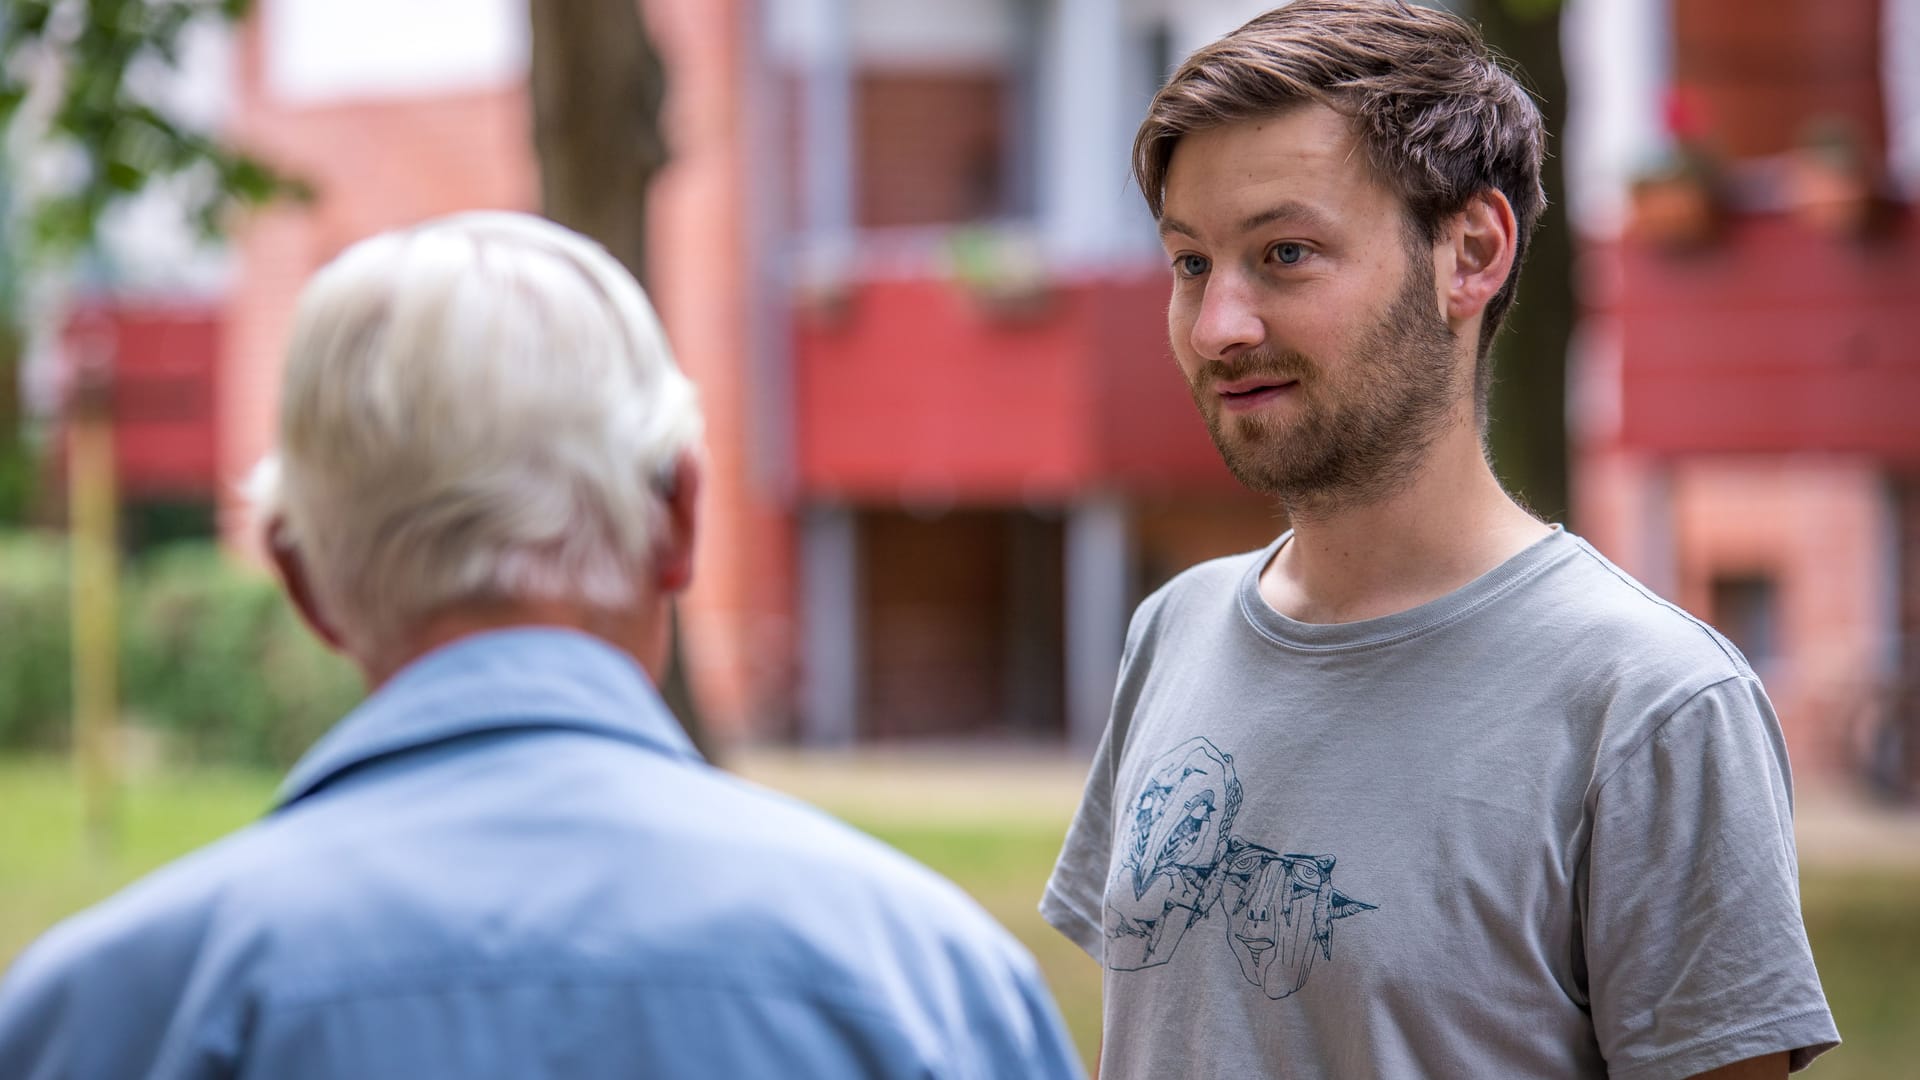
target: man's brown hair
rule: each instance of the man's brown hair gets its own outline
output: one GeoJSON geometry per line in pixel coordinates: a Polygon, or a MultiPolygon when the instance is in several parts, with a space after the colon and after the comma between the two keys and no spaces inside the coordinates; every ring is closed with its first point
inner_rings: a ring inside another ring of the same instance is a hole
{"type": "Polygon", "coordinates": [[[1190,55],[1155,96],[1133,144],[1133,173],[1156,219],[1163,213],[1167,169],[1177,143],[1188,133],[1279,112],[1304,103],[1322,103],[1350,117],[1374,170],[1404,200],[1413,234],[1429,247],[1437,240],[1442,223],[1487,188],[1503,193],[1519,223],[1514,269],[1485,309],[1478,350],[1477,388],[1483,407],[1491,375],[1485,356],[1512,303],[1522,260],[1546,201],[1540,178],[1545,138],[1541,114],[1528,94],[1490,51],[1478,31],[1455,15],[1394,0],[1293,0],[1190,55]]]}

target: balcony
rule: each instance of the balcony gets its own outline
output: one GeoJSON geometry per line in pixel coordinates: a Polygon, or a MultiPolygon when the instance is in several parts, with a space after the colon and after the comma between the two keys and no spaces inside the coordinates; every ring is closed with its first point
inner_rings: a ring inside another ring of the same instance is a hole
{"type": "Polygon", "coordinates": [[[1630,448],[1669,454],[1712,452],[1830,452],[1866,455],[1890,464],[1920,465],[1920,228],[1910,214],[1877,237],[1853,241],[1820,236],[1785,215],[1742,218],[1711,249],[1668,253],[1631,240],[1603,255],[1617,272],[1611,312],[1620,320],[1622,343],[1620,442],[1630,448]]]}
{"type": "Polygon", "coordinates": [[[1121,274],[1048,286],[1024,296],[995,297],[938,276],[862,281],[837,302],[803,309],[795,323],[796,401],[801,486],[809,497],[947,503],[1062,502],[1097,489],[1143,494],[1237,489],[1215,452],[1166,348],[1166,273],[1154,265],[1121,274]]]}
{"type": "Polygon", "coordinates": [[[103,351],[112,371],[112,400],[118,483],[128,498],[212,500],[216,489],[215,369],[220,345],[221,323],[218,311],[203,302],[94,302],[76,312],[63,331],[63,347],[69,358],[103,351]]]}

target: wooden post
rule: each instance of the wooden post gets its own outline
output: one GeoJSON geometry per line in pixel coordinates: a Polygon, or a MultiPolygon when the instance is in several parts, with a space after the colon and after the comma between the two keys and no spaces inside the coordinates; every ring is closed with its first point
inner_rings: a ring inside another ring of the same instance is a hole
{"type": "Polygon", "coordinates": [[[68,437],[69,525],[74,764],[81,791],[88,844],[95,853],[107,851],[114,837],[117,799],[118,655],[118,599],[117,486],[111,392],[112,346],[109,327],[99,326],[82,333],[69,412],[68,437]]]}

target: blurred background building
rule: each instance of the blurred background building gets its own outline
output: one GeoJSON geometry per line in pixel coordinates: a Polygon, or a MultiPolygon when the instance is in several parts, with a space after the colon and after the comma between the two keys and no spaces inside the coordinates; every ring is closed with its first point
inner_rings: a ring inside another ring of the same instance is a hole
{"type": "MultiPolygon", "coordinates": [[[[652,189],[649,287],[709,412],[713,474],[698,584],[682,612],[694,684],[714,725],[727,735],[817,743],[979,736],[1085,746],[1103,725],[1127,614],[1145,593],[1193,561],[1262,544],[1284,526],[1273,507],[1239,489],[1220,465],[1165,348],[1165,262],[1126,168],[1132,131],[1159,79],[1188,52],[1269,5],[1245,0],[644,0],[667,66],[670,163],[652,189]]],[[[1907,205],[1920,186],[1920,0],[1650,0],[1566,0],[1563,26],[1571,118],[1564,144],[1585,311],[1573,348],[1574,528],[1662,594],[1715,623],[1749,654],[1774,693],[1801,776],[1915,772],[1913,685],[1920,679],[1920,232],[1907,205]]],[[[81,303],[65,339],[69,357],[110,335],[120,371],[121,467],[136,541],[217,530],[238,553],[252,545],[234,487],[271,443],[280,354],[303,279],[353,240],[428,216],[471,207],[536,208],[525,0],[265,0],[238,36],[204,42],[184,89],[241,139],[318,189],[316,201],[257,214],[226,252],[203,252],[136,214],[117,228],[120,274],[111,292],[81,303]]]]}
{"type": "Polygon", "coordinates": [[[1915,775],[1920,647],[1920,236],[1909,202],[1920,189],[1920,6],[1905,0],[1788,0],[1763,6],[1717,0],[1636,0],[1570,6],[1566,40],[1571,79],[1570,183],[1582,229],[1585,318],[1574,348],[1575,521],[1590,540],[1653,588],[1722,629],[1750,657],[1777,703],[1798,772],[1826,778],[1864,766],[1884,780],[1915,775]]]}

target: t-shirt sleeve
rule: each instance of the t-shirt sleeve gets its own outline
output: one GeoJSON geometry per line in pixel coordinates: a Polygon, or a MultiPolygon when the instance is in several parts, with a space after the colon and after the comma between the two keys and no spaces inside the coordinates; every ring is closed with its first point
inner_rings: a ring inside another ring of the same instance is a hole
{"type": "Polygon", "coordinates": [[[1110,719],[1095,752],[1083,794],[1040,902],[1040,913],[1054,927],[1089,953],[1096,961],[1104,963],[1102,909],[1112,850],[1113,793],[1118,766],[1132,715],[1148,665],[1160,609],[1171,586],[1167,586],[1143,601],[1129,623],[1110,719]]]}
{"type": "Polygon", "coordinates": [[[1583,916],[1588,985],[1595,1031],[1612,1076],[1644,1080],[1685,1077],[1752,1057],[1789,1050],[1796,1071],[1839,1042],[1802,924],[1791,814],[1790,773],[1778,722],[1758,682],[1742,675],[1707,687],[1679,708],[1596,789],[1583,916]]]}
{"type": "Polygon", "coordinates": [[[1063,846],[1040,902],[1040,913],[1055,928],[1086,951],[1096,962],[1104,962],[1101,908],[1111,852],[1111,819],[1113,728],[1110,724],[1097,749],[1082,799],[1070,825],[1063,846]]]}

